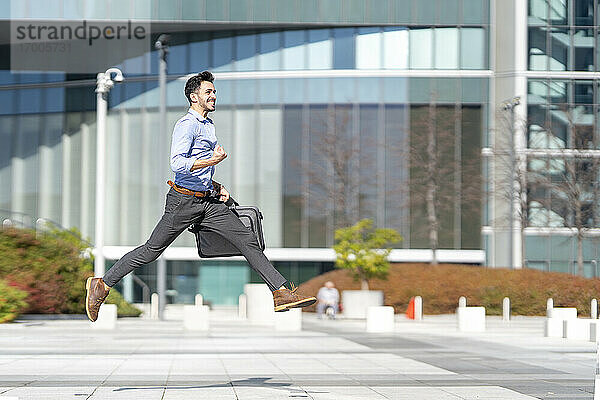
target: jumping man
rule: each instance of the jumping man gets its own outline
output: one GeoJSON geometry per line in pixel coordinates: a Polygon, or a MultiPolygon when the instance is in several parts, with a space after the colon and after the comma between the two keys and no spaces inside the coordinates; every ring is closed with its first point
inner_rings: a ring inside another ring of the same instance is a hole
{"type": "Polygon", "coordinates": [[[286,311],[290,308],[309,306],[316,302],[316,297],[306,297],[284,287],[286,280],[273,266],[265,256],[254,235],[229,209],[224,203],[228,200],[230,195],[224,186],[212,180],[216,165],[226,158],[227,154],[222,146],[218,145],[213,121],[207,117],[209,112],[215,111],[216,93],[212,72],[204,71],[188,79],[185,86],[185,95],[190,105],[188,113],[178,120],[173,131],[170,164],[175,176],[174,183],[170,181],[171,188],[167,194],[164,214],[156,226],[147,242],[126,254],[111,267],[103,277],[89,278],[86,283],[86,311],[90,321],[96,321],[99,309],[112,287],[136,268],[156,260],[169,245],[185,230],[192,224],[198,223],[206,230],[215,232],[233,244],[244,256],[250,265],[266,282],[273,294],[275,311],[286,311]]]}

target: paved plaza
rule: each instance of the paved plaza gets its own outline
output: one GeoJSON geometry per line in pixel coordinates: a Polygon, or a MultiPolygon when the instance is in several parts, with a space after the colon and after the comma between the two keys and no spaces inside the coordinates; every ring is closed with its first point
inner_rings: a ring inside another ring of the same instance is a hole
{"type": "Polygon", "coordinates": [[[363,321],[319,320],[312,314],[304,313],[304,329],[300,332],[276,332],[272,327],[254,326],[236,316],[235,311],[219,310],[211,312],[211,327],[208,333],[184,332],[182,321],[172,320],[120,319],[115,331],[101,331],[90,328],[90,323],[83,320],[29,320],[0,326],[0,399],[140,399],[149,400],[208,399],[212,400],[281,399],[432,399],[592,399],[595,358],[595,343],[543,337],[543,318],[519,318],[508,323],[492,317],[485,333],[469,334],[457,332],[454,316],[427,316],[424,322],[407,321],[398,316],[394,334],[366,334],[363,321]]]}

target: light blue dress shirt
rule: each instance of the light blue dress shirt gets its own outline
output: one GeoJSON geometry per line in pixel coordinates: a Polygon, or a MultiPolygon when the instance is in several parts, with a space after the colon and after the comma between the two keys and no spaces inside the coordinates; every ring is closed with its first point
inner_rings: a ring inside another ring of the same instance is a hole
{"type": "Polygon", "coordinates": [[[187,114],[177,121],[174,128],[172,138],[170,164],[172,169],[175,174],[175,184],[196,191],[205,191],[213,189],[212,180],[216,166],[211,166],[203,168],[190,172],[193,165],[197,159],[207,159],[211,158],[217,144],[217,140],[213,121],[208,118],[204,119],[200,114],[190,108],[187,114]]]}

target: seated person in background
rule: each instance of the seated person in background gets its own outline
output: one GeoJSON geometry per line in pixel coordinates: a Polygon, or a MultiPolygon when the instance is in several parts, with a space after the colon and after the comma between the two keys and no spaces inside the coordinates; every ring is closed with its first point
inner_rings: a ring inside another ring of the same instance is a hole
{"type": "Polygon", "coordinates": [[[338,290],[334,286],[334,282],[329,281],[324,284],[324,287],[320,288],[317,295],[318,304],[317,305],[317,312],[320,319],[326,311],[328,307],[331,307],[333,312],[333,317],[337,313],[339,301],[339,294],[338,290]]]}

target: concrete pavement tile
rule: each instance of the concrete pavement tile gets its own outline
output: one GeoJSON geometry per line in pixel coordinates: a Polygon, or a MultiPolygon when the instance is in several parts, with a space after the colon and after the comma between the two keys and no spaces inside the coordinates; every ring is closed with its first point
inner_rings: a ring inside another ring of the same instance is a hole
{"type": "Polygon", "coordinates": [[[53,400],[60,399],[85,398],[92,393],[95,387],[93,386],[62,386],[40,387],[27,386],[16,388],[2,394],[2,396],[15,396],[19,398],[19,400],[53,400]]]}
{"type": "Polygon", "coordinates": [[[166,389],[164,396],[161,400],[180,400],[199,399],[222,400],[237,400],[237,397],[233,388],[229,385],[228,387],[209,388],[205,388],[170,386],[166,389]]]}
{"type": "Polygon", "coordinates": [[[463,399],[468,400],[482,399],[515,400],[533,400],[537,398],[528,396],[506,388],[495,386],[470,386],[468,387],[440,387],[445,391],[458,396],[463,399]]]}
{"type": "Polygon", "coordinates": [[[455,373],[448,370],[444,369],[422,362],[392,354],[386,353],[381,354],[357,354],[356,357],[362,360],[367,360],[378,366],[384,367],[393,371],[405,374],[434,374],[439,375],[443,374],[454,375],[455,373]]]}
{"type": "Polygon", "coordinates": [[[288,387],[292,385],[292,381],[290,379],[287,375],[276,375],[262,376],[252,375],[248,376],[240,375],[230,376],[230,383],[235,387],[271,387],[275,388],[288,387]]]}
{"type": "Polygon", "coordinates": [[[386,399],[387,397],[367,387],[357,386],[352,387],[342,386],[303,386],[303,389],[315,400],[377,400],[386,399]]]}
{"type": "Polygon", "coordinates": [[[276,388],[272,387],[240,387],[236,386],[234,389],[238,399],[241,400],[262,400],[266,399],[273,400],[288,400],[291,398],[304,398],[309,399],[312,394],[307,395],[304,389],[298,386],[287,385],[289,386],[276,388]]]}
{"type": "Polygon", "coordinates": [[[118,387],[112,386],[104,386],[97,388],[90,400],[161,400],[163,393],[165,390],[164,386],[147,386],[137,385],[135,386],[118,387]]]}
{"type": "Polygon", "coordinates": [[[423,400],[458,400],[462,398],[447,392],[439,388],[424,386],[415,387],[409,386],[386,387],[374,386],[369,387],[374,391],[384,396],[389,399],[400,400],[412,400],[416,399],[423,400]]]}

